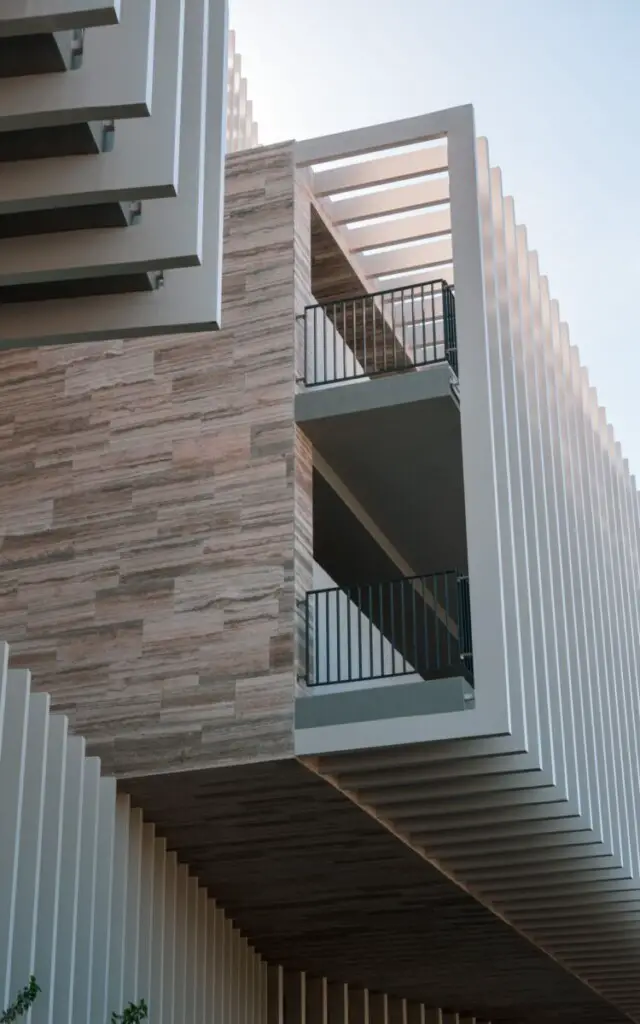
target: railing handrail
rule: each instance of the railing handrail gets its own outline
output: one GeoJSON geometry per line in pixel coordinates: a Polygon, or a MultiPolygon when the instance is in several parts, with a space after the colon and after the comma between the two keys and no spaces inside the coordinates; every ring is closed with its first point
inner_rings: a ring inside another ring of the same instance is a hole
{"type": "Polygon", "coordinates": [[[414,284],[407,284],[400,287],[394,287],[374,292],[361,292],[355,295],[305,305],[304,310],[304,314],[314,309],[324,309],[344,303],[351,303],[368,299],[382,298],[392,294],[432,286],[435,288],[441,287],[444,292],[446,290],[454,294],[454,289],[445,278],[426,281],[418,281],[414,284]]]}
{"type": "Polygon", "coordinates": [[[467,579],[467,573],[462,573],[457,570],[451,569],[438,572],[411,575],[409,576],[403,575],[383,580],[377,579],[369,582],[349,584],[341,586],[337,585],[332,587],[322,588],[316,588],[306,591],[306,596],[311,596],[316,594],[331,593],[335,591],[345,592],[354,589],[365,589],[371,587],[389,586],[396,583],[409,582],[432,579],[447,576],[453,576],[459,579],[467,579]]]}

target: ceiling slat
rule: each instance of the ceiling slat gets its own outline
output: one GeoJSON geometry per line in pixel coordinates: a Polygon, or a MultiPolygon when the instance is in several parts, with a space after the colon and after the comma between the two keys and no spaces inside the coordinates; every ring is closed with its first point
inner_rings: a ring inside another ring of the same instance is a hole
{"type": "Polygon", "coordinates": [[[427,174],[432,174],[446,171],[448,166],[447,157],[447,145],[443,145],[382,157],[327,170],[316,171],[313,175],[313,190],[317,196],[322,197],[347,191],[401,181],[427,174]]]}
{"type": "Polygon", "coordinates": [[[420,273],[410,273],[402,274],[390,280],[386,279],[381,280],[379,277],[373,277],[368,280],[373,290],[378,290],[401,289],[413,285],[418,285],[432,281],[444,280],[448,283],[454,285],[454,278],[453,265],[447,267],[436,267],[430,270],[425,270],[420,273]]]}
{"type": "Polygon", "coordinates": [[[362,257],[362,265],[368,277],[432,266],[453,260],[451,238],[446,238],[440,241],[426,242],[420,245],[407,246],[378,254],[374,254],[362,257]]]}
{"type": "Polygon", "coordinates": [[[447,178],[437,178],[415,184],[386,189],[349,199],[337,200],[326,199],[322,201],[332,222],[337,225],[422,208],[449,201],[449,182],[447,178]]]}
{"type": "Polygon", "coordinates": [[[348,229],[347,237],[351,252],[359,252],[379,246],[389,245],[417,240],[447,233],[451,230],[450,209],[433,209],[433,210],[408,217],[363,225],[359,227],[348,229]]]}

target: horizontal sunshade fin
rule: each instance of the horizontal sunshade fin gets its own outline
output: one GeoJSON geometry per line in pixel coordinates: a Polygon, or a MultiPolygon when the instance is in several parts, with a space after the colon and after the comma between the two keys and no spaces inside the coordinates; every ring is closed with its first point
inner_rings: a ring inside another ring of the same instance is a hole
{"type": "Polygon", "coordinates": [[[116,24],[121,15],[121,0],[2,0],[0,11],[0,37],[52,32],[116,24]]]}
{"type": "MultiPolygon", "coordinates": [[[[23,129],[85,121],[147,116],[151,113],[154,41],[157,28],[154,3],[150,0],[138,0],[123,5],[122,20],[119,24],[91,30],[85,34],[83,66],[73,71],[44,75],[30,75],[10,80],[0,78],[0,130],[23,129]]],[[[155,59],[162,59],[160,50],[155,59]]]]}

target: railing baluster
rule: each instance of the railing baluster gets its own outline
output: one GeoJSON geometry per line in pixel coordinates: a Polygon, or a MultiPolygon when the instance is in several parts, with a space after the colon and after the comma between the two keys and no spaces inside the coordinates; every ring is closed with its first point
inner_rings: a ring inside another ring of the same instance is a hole
{"type": "Polygon", "coordinates": [[[424,284],[421,284],[420,289],[420,300],[421,306],[420,310],[422,333],[422,363],[427,364],[427,351],[426,328],[426,322],[424,300],[424,284]]]}
{"type": "Polygon", "coordinates": [[[358,618],[357,622],[358,630],[358,655],[359,677],[360,679],[365,678],[364,674],[363,663],[362,634],[362,590],[359,584],[357,590],[357,600],[358,618]]]}
{"type": "Polygon", "coordinates": [[[341,682],[342,640],[342,619],[340,614],[341,596],[341,590],[334,591],[335,603],[336,635],[338,641],[336,648],[336,677],[338,682],[341,682]]]}
{"type": "MultiPolygon", "coordinates": [[[[373,373],[377,374],[377,358],[376,317],[377,308],[374,297],[371,300],[372,305],[373,335],[372,341],[373,353],[373,357],[372,361],[373,367],[373,373]]],[[[370,375],[370,366],[367,354],[367,374],[370,375]]]]}
{"type": "MultiPolygon", "coordinates": [[[[352,345],[354,357],[358,347],[358,327],[356,313],[356,302],[354,298],[352,302],[352,345]]],[[[345,353],[345,380],[346,378],[346,351],[345,353]]]]}
{"type": "Polygon", "coordinates": [[[390,296],[391,300],[391,319],[392,341],[393,369],[397,370],[398,343],[397,338],[396,327],[395,304],[395,293],[392,291],[390,296]]]}
{"type": "Polygon", "coordinates": [[[450,623],[451,623],[450,610],[450,589],[451,575],[447,572],[444,576],[445,605],[446,627],[447,657],[447,665],[452,665],[452,656],[451,643],[452,637],[450,623]]]}
{"type": "Polygon", "coordinates": [[[352,645],[351,626],[352,611],[351,592],[351,588],[347,588],[346,597],[347,636],[347,681],[351,682],[352,672],[352,653],[351,649],[352,645]]]}
{"type": "MultiPolygon", "coordinates": [[[[340,333],[338,327],[338,315],[335,313],[336,307],[334,304],[334,322],[333,345],[333,370],[332,379],[335,383],[337,379],[337,357],[338,343],[337,339],[340,333]]],[[[343,347],[345,345],[344,334],[344,326],[341,338],[343,347]]],[[[343,308],[343,318],[344,316],[344,306],[343,308]]]]}
{"type": "Polygon", "coordinates": [[[375,678],[374,663],[373,617],[373,588],[368,586],[368,611],[369,631],[370,665],[370,670],[371,678],[375,678]]]}
{"type": "Polygon", "coordinates": [[[389,589],[390,617],[391,651],[391,674],[395,676],[396,648],[395,625],[394,585],[394,582],[391,582],[389,589]]]}
{"type": "Polygon", "coordinates": [[[424,640],[425,646],[425,671],[429,672],[431,665],[429,638],[428,615],[426,596],[426,584],[424,576],[421,580],[421,592],[423,607],[424,640]]]}
{"type": "Polygon", "coordinates": [[[436,668],[438,671],[441,667],[441,621],[439,611],[438,586],[438,575],[433,575],[433,594],[435,614],[435,640],[436,668]]]}
{"type": "MultiPolygon", "coordinates": [[[[366,299],[364,296],[362,299],[362,345],[358,347],[358,351],[362,350],[363,353],[366,347],[367,331],[366,306],[366,299]]],[[[363,357],[362,370],[363,374],[366,375],[366,362],[363,357]]],[[[354,375],[357,376],[357,364],[354,368],[354,375]]],[[[354,351],[354,358],[357,358],[357,353],[354,351]]]]}
{"type": "Polygon", "coordinates": [[[381,582],[378,589],[379,609],[380,659],[380,675],[382,678],[385,674],[384,669],[385,662],[384,653],[384,617],[383,602],[384,598],[383,591],[383,585],[381,582]]]}
{"type": "Polygon", "coordinates": [[[431,314],[432,336],[433,362],[437,361],[437,341],[436,324],[435,313],[434,290],[433,282],[430,288],[430,310],[431,314]]]}
{"type": "MultiPolygon", "coordinates": [[[[418,366],[416,348],[416,326],[414,309],[415,301],[415,295],[414,290],[415,286],[411,285],[411,294],[410,321],[412,338],[413,352],[413,364],[418,366]]],[[[403,307],[404,309],[404,302],[403,307]]]]}
{"type": "Polygon", "coordinates": [[[315,648],[315,683],[318,684],[322,681],[320,677],[320,626],[319,609],[320,595],[317,591],[315,594],[315,624],[314,628],[315,648]]]}
{"type": "Polygon", "coordinates": [[[330,624],[330,599],[331,591],[327,591],[325,594],[325,628],[327,671],[327,678],[326,682],[332,682],[332,652],[330,624]]]}
{"type": "Polygon", "coordinates": [[[416,671],[419,671],[418,631],[417,616],[417,589],[414,581],[410,581],[412,608],[413,647],[414,651],[413,665],[416,671]]]}
{"type": "Polygon", "coordinates": [[[310,610],[310,595],[307,593],[304,598],[304,606],[305,622],[304,627],[305,643],[304,662],[305,666],[304,673],[304,678],[307,685],[311,685],[312,681],[310,678],[311,623],[310,610]]]}
{"type": "Polygon", "coordinates": [[[405,675],[407,671],[407,661],[406,652],[407,648],[406,639],[406,627],[405,604],[405,590],[406,580],[399,580],[400,602],[400,620],[401,642],[401,651],[403,662],[403,667],[402,671],[405,675]]]}

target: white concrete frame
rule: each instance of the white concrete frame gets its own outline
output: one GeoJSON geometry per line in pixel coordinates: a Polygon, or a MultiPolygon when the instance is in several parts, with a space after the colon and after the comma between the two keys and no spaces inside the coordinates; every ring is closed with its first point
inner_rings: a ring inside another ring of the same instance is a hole
{"type": "Polygon", "coordinates": [[[62,343],[168,333],[181,330],[214,329],[220,325],[224,154],[227,112],[227,4],[222,0],[210,0],[210,45],[207,64],[206,103],[207,133],[204,175],[202,258],[200,266],[174,270],[167,277],[164,287],[155,292],[17,304],[0,310],[0,348],[62,343]]]}
{"type": "Polygon", "coordinates": [[[443,130],[447,136],[460,375],[462,437],[477,706],[462,713],[336,728],[311,750],[300,733],[296,736],[297,753],[337,752],[321,760],[322,770],[405,839],[626,1013],[640,1021],[640,977],[636,968],[640,935],[640,701],[640,505],[636,484],[558,310],[509,198],[503,196],[500,171],[490,166],[486,140],[476,140],[471,107],[436,115],[308,144],[301,151],[309,163],[392,146],[443,130]],[[434,747],[428,740],[451,740],[434,747]]]}
{"type": "Polygon", "coordinates": [[[0,130],[25,129],[76,122],[147,116],[151,113],[153,69],[156,25],[156,0],[125,0],[118,23],[91,29],[86,31],[82,66],[73,71],[0,79],[0,130]]]}
{"type": "Polygon", "coordinates": [[[0,12],[0,37],[86,28],[93,26],[116,24],[120,20],[121,8],[121,0],[3,0],[0,12]]]}
{"type": "Polygon", "coordinates": [[[115,146],[111,152],[74,157],[48,158],[45,175],[41,161],[6,162],[0,165],[0,214],[109,201],[127,201],[177,196],[181,137],[180,110],[184,30],[184,0],[161,0],[157,7],[153,73],[153,93],[156,97],[152,116],[119,121],[115,130],[115,146]]]}
{"type": "MultiPolygon", "coordinates": [[[[418,158],[410,152],[402,155],[405,164],[393,157],[378,156],[380,152],[445,139],[448,179],[424,180],[414,201],[419,209],[429,202],[435,182],[450,199],[450,223],[453,269],[445,277],[456,285],[456,311],[462,396],[466,377],[471,398],[462,401],[463,456],[467,510],[470,579],[485,579],[485,593],[471,583],[472,620],[474,631],[474,668],[483,685],[478,685],[476,706],[462,717],[436,714],[425,723],[400,720],[397,727],[406,743],[432,738],[491,737],[510,732],[509,702],[503,648],[495,639],[504,635],[499,568],[499,539],[494,498],[488,485],[486,467],[491,465],[491,411],[483,400],[490,388],[486,355],[485,306],[476,179],[475,133],[472,107],[464,106],[404,120],[296,143],[296,165],[307,168],[375,152],[377,160],[369,166],[354,163],[339,170],[314,171],[309,185],[320,201],[329,188],[345,192],[356,174],[367,174],[357,180],[358,187],[367,187],[373,178],[401,181],[413,176],[418,158]],[[333,175],[329,183],[321,177],[324,173],[333,175]]],[[[423,165],[441,170],[445,158],[445,145],[418,151],[423,165]]],[[[402,207],[403,201],[374,191],[375,207],[376,215],[388,216],[390,209],[402,207]]],[[[360,736],[356,727],[349,728],[349,743],[364,747],[372,746],[371,723],[365,724],[360,736]]],[[[405,220],[376,224],[388,243],[391,222],[404,231],[405,220]]],[[[390,745],[399,742],[395,729],[385,722],[385,734],[390,745]]],[[[334,749],[342,748],[340,727],[332,727],[334,749]]],[[[351,256],[355,267],[366,281],[370,276],[363,269],[362,259],[351,256]]],[[[337,223],[333,226],[349,253],[349,238],[337,223]]],[[[331,222],[333,207],[322,202],[322,210],[331,222]]],[[[392,287],[402,287],[407,281],[401,277],[392,287]]],[[[368,282],[373,290],[379,285],[377,279],[368,282]]],[[[416,283],[429,278],[425,275],[414,278],[416,283]]]]}
{"type": "MultiPolygon", "coordinates": [[[[156,270],[199,265],[202,254],[204,164],[207,130],[205,97],[201,82],[206,81],[210,31],[209,16],[209,0],[191,0],[186,8],[183,72],[177,82],[166,75],[166,68],[161,69],[157,98],[159,105],[180,111],[180,147],[179,192],[176,198],[151,200],[143,205],[141,221],[128,230],[103,229],[89,232],[82,230],[0,241],[0,285],[7,285],[156,270]]],[[[171,13],[174,23],[181,19],[181,4],[172,0],[172,11],[167,6],[168,0],[163,0],[167,15],[171,13]]]]}

